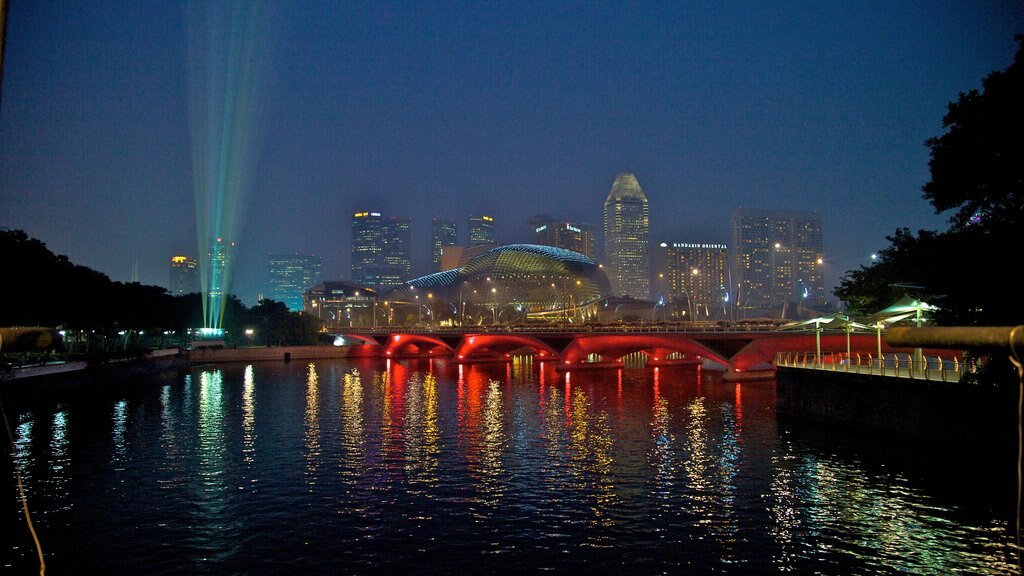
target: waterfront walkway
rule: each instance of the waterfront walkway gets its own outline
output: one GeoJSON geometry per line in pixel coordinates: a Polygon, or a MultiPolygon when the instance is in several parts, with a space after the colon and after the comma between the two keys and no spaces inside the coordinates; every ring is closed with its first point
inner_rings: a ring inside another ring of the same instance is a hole
{"type": "Polygon", "coordinates": [[[813,350],[809,352],[779,352],[776,356],[775,363],[776,367],[781,367],[833,372],[837,372],[931,381],[948,382],[958,382],[965,372],[974,372],[974,366],[965,363],[963,358],[950,352],[947,356],[937,355],[924,355],[915,360],[913,354],[901,353],[884,354],[880,356],[868,354],[822,353],[818,358],[813,350]]]}

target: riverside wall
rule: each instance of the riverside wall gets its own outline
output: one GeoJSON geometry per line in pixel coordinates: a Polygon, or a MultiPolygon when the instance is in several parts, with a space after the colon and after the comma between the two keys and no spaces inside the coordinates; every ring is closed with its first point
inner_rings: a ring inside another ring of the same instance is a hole
{"type": "Polygon", "coordinates": [[[857,428],[883,434],[894,434],[974,446],[986,443],[1001,445],[1017,442],[1018,419],[1016,391],[956,383],[779,367],[777,371],[776,410],[781,415],[857,428]]]}

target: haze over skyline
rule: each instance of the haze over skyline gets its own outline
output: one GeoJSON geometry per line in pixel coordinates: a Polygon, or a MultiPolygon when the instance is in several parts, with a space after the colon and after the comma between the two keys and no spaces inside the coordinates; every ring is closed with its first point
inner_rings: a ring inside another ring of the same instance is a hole
{"type": "MultiPolygon", "coordinates": [[[[263,286],[267,253],[316,252],[324,257],[323,278],[348,278],[351,213],[366,210],[413,218],[414,274],[430,271],[430,218],[453,218],[464,245],[469,214],[493,214],[499,242],[530,241],[528,222],[536,214],[600,225],[603,203],[617,173],[633,172],[651,203],[651,242],[730,242],[730,216],[737,207],[819,211],[822,219],[829,290],[845,270],[864,264],[898,227],[944,229],[946,216],[936,216],[919,191],[928,178],[926,139],[940,134],[947,103],[1011,62],[1016,46],[1013,35],[1024,31],[1024,6],[1018,2],[878,4],[818,3],[729,7],[713,3],[577,4],[417,3],[342,4],[314,1],[272,4],[273,16],[263,34],[272,41],[261,107],[252,118],[256,143],[233,292],[250,304],[263,286]]],[[[171,255],[197,255],[189,106],[189,21],[185,3],[128,3],[89,1],[72,4],[13,2],[9,8],[0,105],[0,227],[23,230],[73,261],[127,282],[135,259],[142,283],[166,286],[171,255]]]]}

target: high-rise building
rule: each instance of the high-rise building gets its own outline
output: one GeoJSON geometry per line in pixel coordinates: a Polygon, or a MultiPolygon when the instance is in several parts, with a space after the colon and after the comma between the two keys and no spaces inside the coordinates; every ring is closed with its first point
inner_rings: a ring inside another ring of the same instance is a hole
{"type": "Polygon", "coordinates": [[[171,257],[170,270],[170,278],[169,291],[172,295],[177,296],[199,292],[199,276],[198,261],[192,257],[179,255],[171,257]]]}
{"type": "Polygon", "coordinates": [[[665,273],[664,281],[668,290],[666,305],[671,306],[674,313],[681,317],[695,320],[724,318],[728,317],[730,298],[728,276],[730,272],[727,245],[706,243],[662,243],[660,248],[664,251],[665,273]]]}
{"type": "Polygon", "coordinates": [[[352,225],[351,262],[352,278],[354,282],[375,288],[393,286],[399,284],[411,276],[411,218],[384,218],[379,212],[358,212],[353,215],[352,225]]]}
{"type": "Polygon", "coordinates": [[[495,242],[494,237],[494,226],[493,217],[485,215],[477,216],[470,215],[468,221],[468,246],[471,247],[484,244],[492,244],[495,242]]]}
{"type": "Polygon", "coordinates": [[[295,254],[288,255],[276,254],[269,254],[267,259],[268,281],[269,288],[268,295],[270,299],[284,303],[291,311],[301,311],[303,307],[303,295],[307,289],[317,284],[320,280],[322,264],[322,257],[317,255],[295,254]]]}
{"type": "Polygon", "coordinates": [[[536,244],[556,247],[574,251],[585,255],[593,260],[597,261],[596,236],[596,229],[593,224],[562,221],[556,220],[546,215],[538,215],[529,222],[535,237],[536,244]]]}
{"type": "Polygon", "coordinates": [[[208,304],[206,310],[206,327],[218,329],[222,327],[223,314],[226,298],[230,293],[231,283],[231,276],[235,254],[236,243],[219,237],[211,243],[208,259],[210,267],[207,286],[208,304]]]}
{"type": "Polygon", "coordinates": [[[377,286],[394,286],[400,284],[411,277],[411,218],[403,217],[393,217],[386,219],[384,229],[384,249],[383,259],[386,269],[379,274],[377,286]]]}
{"type": "Polygon", "coordinates": [[[447,247],[452,247],[457,245],[457,225],[455,221],[448,219],[444,219],[434,218],[432,222],[432,272],[441,271],[441,262],[443,249],[447,247]]]}
{"type": "Polygon", "coordinates": [[[383,263],[384,239],[384,219],[379,212],[364,212],[355,212],[352,218],[351,239],[351,276],[354,282],[366,285],[375,283],[368,280],[374,276],[372,269],[383,263]]]}
{"type": "Polygon", "coordinates": [[[789,303],[819,306],[826,303],[822,269],[822,237],[820,216],[815,212],[805,212],[739,209],[733,214],[733,279],[736,284],[736,306],[743,311],[768,311],[783,308],[789,303]]]}
{"type": "Polygon", "coordinates": [[[649,220],[648,201],[634,174],[621,173],[616,178],[604,205],[605,266],[613,294],[641,299],[650,298],[649,220]]]}

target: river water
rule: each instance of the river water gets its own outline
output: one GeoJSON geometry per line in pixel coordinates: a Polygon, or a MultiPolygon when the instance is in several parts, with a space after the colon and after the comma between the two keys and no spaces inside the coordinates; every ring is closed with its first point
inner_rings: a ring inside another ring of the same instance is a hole
{"type": "Polygon", "coordinates": [[[516,573],[745,574],[1017,574],[1015,453],[989,452],[981,438],[971,450],[952,449],[907,438],[879,437],[776,417],[774,382],[722,383],[719,372],[673,367],[557,373],[553,366],[518,357],[512,364],[456,364],[443,360],[345,360],[217,365],[64,388],[2,394],[14,445],[0,456],[6,479],[4,569],[12,574],[38,572],[38,559],[17,492],[20,476],[49,574],[516,573]]]}

